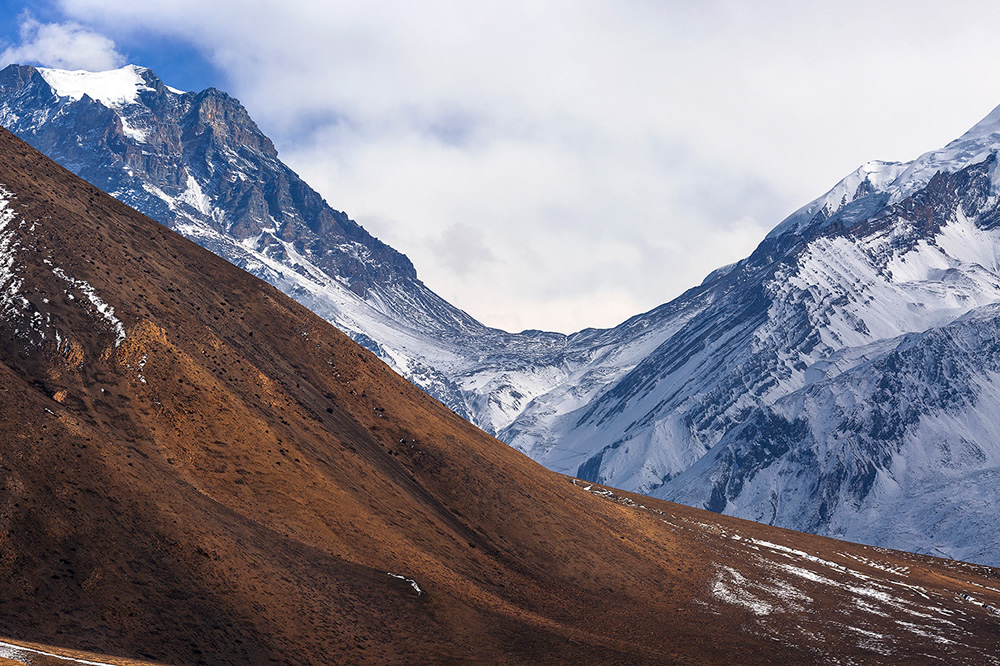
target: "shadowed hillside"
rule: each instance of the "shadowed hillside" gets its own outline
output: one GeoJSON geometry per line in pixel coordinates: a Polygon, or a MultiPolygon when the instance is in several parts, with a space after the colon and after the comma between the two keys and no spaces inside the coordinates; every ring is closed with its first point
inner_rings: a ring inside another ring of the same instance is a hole
{"type": "Polygon", "coordinates": [[[457,417],[319,318],[260,281],[101,193],[0,129],[0,428],[0,637],[176,664],[455,662],[820,662],[831,655],[902,659],[927,655],[982,659],[998,647],[998,571],[834,542],[606,490],[551,473],[457,417]]]}

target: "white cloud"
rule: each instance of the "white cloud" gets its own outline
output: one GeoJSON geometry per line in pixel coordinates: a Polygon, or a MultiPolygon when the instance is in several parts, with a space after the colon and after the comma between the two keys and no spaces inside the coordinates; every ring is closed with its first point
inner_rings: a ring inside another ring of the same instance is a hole
{"type": "Polygon", "coordinates": [[[6,48],[0,55],[0,67],[13,63],[38,65],[62,69],[101,71],[115,68],[124,64],[125,59],[116,49],[113,41],[75,22],[53,23],[41,23],[25,12],[20,19],[20,43],[6,48]]]}
{"type": "Polygon", "coordinates": [[[226,84],[277,143],[283,157],[331,202],[411,258],[428,286],[491,325],[567,330],[609,325],[672,298],[716,267],[747,255],[769,228],[868,158],[908,159],[953,139],[1000,102],[1000,86],[992,75],[994,30],[1000,8],[969,0],[948,3],[846,0],[835,5],[777,0],[752,4],[733,0],[647,3],[604,0],[471,2],[448,0],[316,3],[312,0],[170,1],[137,4],[132,0],[61,0],[67,16],[119,39],[153,31],[190,41],[231,79],[226,84]]]}

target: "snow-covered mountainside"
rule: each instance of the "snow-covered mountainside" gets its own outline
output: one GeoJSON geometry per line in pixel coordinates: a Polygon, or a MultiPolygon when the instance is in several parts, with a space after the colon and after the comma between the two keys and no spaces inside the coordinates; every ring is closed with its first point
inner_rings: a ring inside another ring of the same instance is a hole
{"type": "Polygon", "coordinates": [[[408,260],[329,206],[278,159],[275,149],[236,100],[214,89],[188,94],[167,87],[149,70],[135,67],[95,74],[12,66],[0,73],[0,122],[36,147],[108,192],[285,291],[380,355],[389,364],[463,416],[558,472],[765,522],[897,548],[1000,563],[1000,534],[993,525],[1000,461],[995,422],[1000,414],[1000,346],[990,332],[1000,315],[999,109],[950,145],[907,163],[869,162],[776,226],[749,258],[715,271],[685,295],[609,330],[585,330],[569,336],[533,331],[511,334],[486,327],[426,289],[408,260]]]}
{"type": "Polygon", "coordinates": [[[738,516],[828,535],[987,562],[1000,562],[1000,532],[993,517],[1000,502],[998,430],[1000,419],[1000,349],[995,336],[1000,298],[1000,178],[997,173],[1000,117],[999,109],[959,139],[908,164],[869,163],[779,225],[748,259],[714,275],[674,303],[673,326],[663,326],[662,343],[625,375],[571,411],[559,408],[556,391],[532,403],[514,427],[535,417],[547,424],[545,431],[512,432],[511,440],[551,467],[594,480],[738,516]]]}

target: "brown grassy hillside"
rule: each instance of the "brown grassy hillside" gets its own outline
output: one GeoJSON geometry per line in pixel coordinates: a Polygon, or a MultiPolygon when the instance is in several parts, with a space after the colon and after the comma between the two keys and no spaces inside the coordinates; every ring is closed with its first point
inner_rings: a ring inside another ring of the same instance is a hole
{"type": "Polygon", "coordinates": [[[995,570],[882,551],[770,528],[634,496],[599,494],[541,467],[450,413],[329,325],[267,285],[110,198],[0,130],[0,184],[8,201],[0,231],[0,637],[176,664],[503,662],[703,663],[821,661],[832,655],[901,660],[929,654],[961,660],[996,653],[1000,631],[1000,581],[995,570]]]}

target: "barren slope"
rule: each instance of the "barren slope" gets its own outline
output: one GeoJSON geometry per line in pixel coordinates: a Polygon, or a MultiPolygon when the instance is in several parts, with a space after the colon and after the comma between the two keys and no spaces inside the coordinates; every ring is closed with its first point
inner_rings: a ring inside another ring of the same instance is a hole
{"type": "Polygon", "coordinates": [[[874,550],[744,522],[654,500],[607,497],[552,473],[482,433],[421,392],[322,320],[265,284],[99,192],[0,129],[0,396],[0,637],[171,663],[540,662],[799,662],[839,657],[980,659],[997,651],[999,582],[996,570],[874,550]]]}

